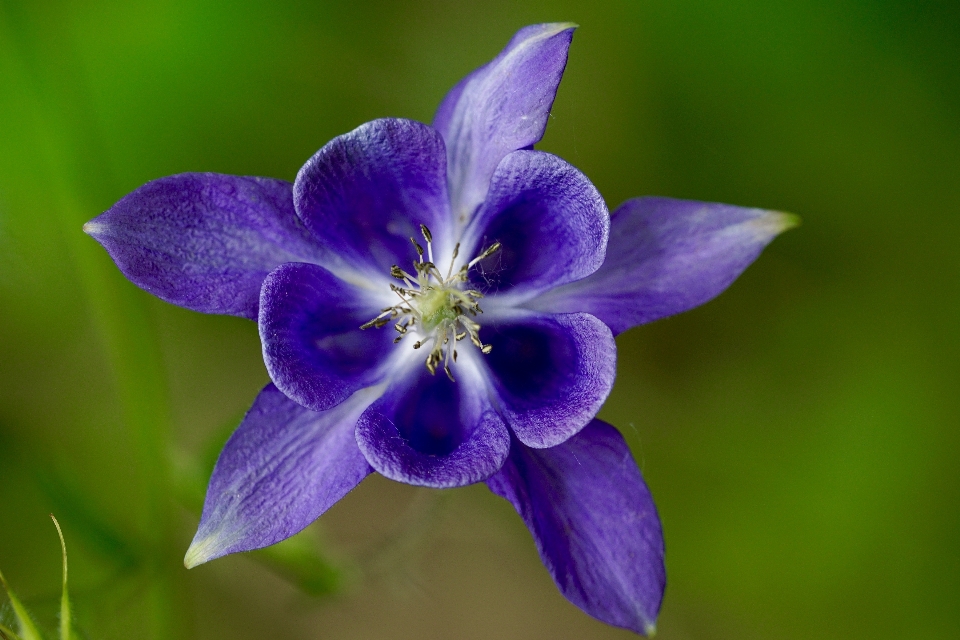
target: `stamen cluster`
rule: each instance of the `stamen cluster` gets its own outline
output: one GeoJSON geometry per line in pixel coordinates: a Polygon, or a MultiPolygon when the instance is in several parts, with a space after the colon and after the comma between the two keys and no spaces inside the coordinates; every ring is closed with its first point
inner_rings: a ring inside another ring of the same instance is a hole
{"type": "Polygon", "coordinates": [[[421,338],[412,345],[415,350],[427,344],[433,344],[425,363],[429,373],[434,374],[441,363],[447,376],[454,381],[449,365],[457,360],[456,343],[467,337],[484,354],[490,353],[492,346],[483,344],[479,337],[480,325],[473,319],[483,312],[478,304],[484,294],[473,289],[463,289],[462,285],[468,281],[468,274],[471,268],[500,249],[500,243],[493,243],[477,256],[454,271],[460,245],[455,245],[446,275],[442,274],[433,262],[432,233],[421,223],[420,229],[427,246],[425,250],[414,238],[410,239],[419,258],[413,262],[415,276],[395,265],[391,266],[391,275],[405,285],[390,284],[390,288],[401,300],[398,304],[383,309],[377,317],[361,326],[361,329],[380,328],[395,320],[394,328],[400,334],[393,342],[398,343],[414,328],[421,338]]]}

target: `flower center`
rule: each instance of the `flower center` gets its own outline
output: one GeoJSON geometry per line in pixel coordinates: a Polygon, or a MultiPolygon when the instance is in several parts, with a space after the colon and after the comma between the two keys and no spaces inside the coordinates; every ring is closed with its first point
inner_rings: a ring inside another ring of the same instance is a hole
{"type": "Polygon", "coordinates": [[[410,238],[418,257],[413,263],[415,276],[395,265],[391,269],[391,275],[404,285],[391,284],[390,289],[401,299],[396,305],[382,309],[377,317],[361,326],[361,329],[380,328],[395,320],[394,328],[400,335],[393,341],[398,344],[408,333],[415,332],[418,338],[412,348],[417,349],[429,344],[431,348],[426,360],[426,367],[433,375],[441,363],[448,378],[454,380],[449,366],[457,360],[456,343],[468,337],[473,345],[487,355],[493,346],[483,344],[479,337],[480,325],[473,319],[482,313],[478,303],[483,296],[479,291],[462,288],[468,280],[469,270],[479,262],[500,250],[500,243],[495,243],[453,272],[459,251],[459,243],[455,246],[446,275],[442,274],[433,262],[432,234],[425,225],[419,225],[427,246],[426,251],[414,238],[410,238]]]}

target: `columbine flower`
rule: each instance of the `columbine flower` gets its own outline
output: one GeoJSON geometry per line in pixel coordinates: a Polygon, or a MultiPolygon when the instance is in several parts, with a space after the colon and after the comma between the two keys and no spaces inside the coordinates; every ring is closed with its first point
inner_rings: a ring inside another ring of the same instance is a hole
{"type": "Polygon", "coordinates": [[[651,496],[621,435],[594,417],[611,389],[615,370],[615,333],[702,304],[724,289],[790,221],[783,213],[653,197],[627,201],[610,217],[600,194],[583,174],[562,159],[531,148],[541,138],[566,61],[574,24],[547,24],[522,28],[496,58],[461,81],[441,104],[432,126],[401,119],[375,120],[329,142],[301,168],[293,185],[279,180],[211,174],[183,174],[155,180],[134,191],[84,228],[105,247],[129,280],[163,299],[196,311],[237,315],[257,321],[270,380],[226,445],[211,478],[198,532],[184,560],[189,568],[225,554],[268,546],[302,530],[373,471],[395,480],[430,487],[457,487],[481,481],[512,503],[533,534],[542,559],[567,599],[602,621],[643,633],[652,632],[665,585],[661,528],[651,496]]]}

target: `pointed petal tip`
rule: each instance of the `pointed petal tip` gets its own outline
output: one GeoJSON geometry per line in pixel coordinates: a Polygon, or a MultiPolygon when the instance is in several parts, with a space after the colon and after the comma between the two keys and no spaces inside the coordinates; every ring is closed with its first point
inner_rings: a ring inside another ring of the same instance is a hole
{"type": "Polygon", "coordinates": [[[553,23],[545,23],[538,25],[533,25],[522,30],[516,34],[525,33],[526,37],[521,39],[530,42],[538,42],[547,40],[565,32],[572,32],[579,28],[579,24],[572,22],[557,22],[553,23]]]}
{"type": "Polygon", "coordinates": [[[750,234],[755,236],[755,239],[761,241],[764,245],[782,233],[800,225],[801,218],[795,214],[773,210],[761,210],[760,215],[744,222],[742,228],[750,230],[750,234]]]}
{"type": "Polygon", "coordinates": [[[94,236],[103,232],[103,225],[95,221],[90,221],[85,223],[82,228],[83,232],[89,235],[94,236]]]}
{"type": "Polygon", "coordinates": [[[222,555],[220,547],[216,535],[209,535],[201,539],[195,538],[186,552],[184,559],[184,565],[188,570],[205,563],[222,555]]]}
{"type": "Polygon", "coordinates": [[[802,220],[799,215],[791,213],[779,211],[770,211],[771,216],[771,225],[776,227],[775,233],[779,234],[796,227],[800,226],[802,220]]]}

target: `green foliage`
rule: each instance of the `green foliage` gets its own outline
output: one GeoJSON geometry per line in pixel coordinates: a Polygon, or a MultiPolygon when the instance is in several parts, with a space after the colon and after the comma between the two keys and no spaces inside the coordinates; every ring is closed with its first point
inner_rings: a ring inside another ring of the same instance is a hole
{"type": "MultiPolygon", "coordinates": [[[[7,640],[44,640],[26,609],[7,583],[5,578],[0,571],[0,581],[10,601],[20,632],[16,633],[0,624],[0,638],[7,640]]],[[[59,523],[52,514],[50,516],[56,528],[60,541],[62,553],[62,589],[60,613],[60,640],[72,640],[74,636],[72,632],[72,622],[67,585],[67,555],[65,543],[59,523]]]]}
{"type": "Polygon", "coordinates": [[[62,590],[60,610],[60,640],[72,640],[73,636],[72,631],[72,623],[70,603],[68,592],[68,569],[66,545],[60,525],[56,518],[51,514],[51,518],[56,527],[61,546],[62,554],[62,590]]]}
{"type": "Polygon", "coordinates": [[[12,606],[13,610],[18,626],[19,636],[13,635],[14,638],[19,638],[19,640],[42,640],[41,636],[28,612],[7,583],[1,571],[0,573],[0,582],[6,592],[12,606]]]}

